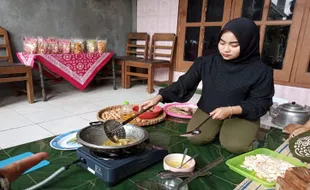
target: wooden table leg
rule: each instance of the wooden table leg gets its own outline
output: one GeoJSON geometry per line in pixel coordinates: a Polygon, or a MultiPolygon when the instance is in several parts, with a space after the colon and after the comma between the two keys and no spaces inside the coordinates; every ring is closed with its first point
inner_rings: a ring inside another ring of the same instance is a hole
{"type": "Polygon", "coordinates": [[[113,82],[113,89],[116,90],[117,89],[116,86],[116,75],[115,66],[115,62],[113,58],[112,61],[112,68],[113,82]]]}
{"type": "Polygon", "coordinates": [[[42,94],[43,101],[47,101],[45,90],[44,80],[43,75],[43,69],[42,65],[38,60],[37,62],[39,69],[40,80],[41,84],[42,94]]]}

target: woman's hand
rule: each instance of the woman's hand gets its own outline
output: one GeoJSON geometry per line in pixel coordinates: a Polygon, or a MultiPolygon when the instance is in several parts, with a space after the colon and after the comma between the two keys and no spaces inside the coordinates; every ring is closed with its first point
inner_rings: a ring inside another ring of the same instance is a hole
{"type": "Polygon", "coordinates": [[[303,125],[297,124],[290,124],[286,126],[283,128],[283,133],[286,133],[291,135],[293,132],[301,128],[303,128],[303,125]]]}
{"type": "Polygon", "coordinates": [[[39,163],[45,159],[49,157],[48,153],[44,152],[40,152],[42,153],[38,153],[31,156],[22,160],[15,162],[5,167],[0,169],[0,174],[1,174],[7,178],[10,183],[14,181],[19,177],[26,171],[39,163]]]}
{"type": "Polygon", "coordinates": [[[158,95],[153,98],[145,102],[140,105],[140,108],[142,108],[146,109],[152,106],[155,106],[156,105],[163,100],[162,96],[160,95],[158,95]]]}
{"type": "Polygon", "coordinates": [[[290,134],[290,138],[292,138],[299,135],[300,134],[304,133],[305,132],[309,131],[309,129],[305,127],[301,127],[295,130],[290,134]]]}
{"type": "Polygon", "coordinates": [[[232,115],[232,107],[221,107],[216,109],[210,113],[210,116],[212,116],[212,119],[217,120],[223,120],[227,118],[231,115],[232,115]]]}

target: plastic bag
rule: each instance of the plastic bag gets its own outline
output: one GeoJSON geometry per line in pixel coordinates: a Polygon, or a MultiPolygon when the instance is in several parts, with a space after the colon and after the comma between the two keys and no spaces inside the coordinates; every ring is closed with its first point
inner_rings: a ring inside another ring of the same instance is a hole
{"type": "Polygon", "coordinates": [[[24,47],[24,52],[31,54],[36,54],[38,49],[38,47],[37,38],[33,37],[25,36],[24,38],[23,49],[24,47]]]}
{"type": "Polygon", "coordinates": [[[38,53],[41,54],[47,54],[48,52],[48,46],[47,39],[44,38],[40,36],[37,38],[38,42],[38,53]]]}
{"type": "Polygon", "coordinates": [[[73,39],[72,42],[72,53],[77,54],[83,53],[84,51],[84,40],[82,39],[73,39]]]}
{"type": "Polygon", "coordinates": [[[98,52],[101,53],[107,52],[106,51],[107,40],[106,39],[104,40],[97,40],[98,52]]]}
{"type": "Polygon", "coordinates": [[[98,52],[97,51],[97,44],[96,40],[87,40],[86,43],[87,52],[90,53],[98,52]]]}
{"type": "Polygon", "coordinates": [[[71,52],[71,40],[67,39],[59,39],[59,53],[66,54],[70,54],[71,52]]]}

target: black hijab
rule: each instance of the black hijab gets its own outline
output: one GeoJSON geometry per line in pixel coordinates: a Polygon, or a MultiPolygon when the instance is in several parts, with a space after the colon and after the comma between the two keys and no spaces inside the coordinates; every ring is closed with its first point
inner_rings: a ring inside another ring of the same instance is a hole
{"type": "Polygon", "coordinates": [[[260,39],[259,31],[256,25],[252,20],[246,18],[240,17],[242,18],[236,18],[232,20],[231,20],[225,25],[220,33],[219,37],[219,41],[222,35],[225,31],[229,31],[233,33],[237,39],[239,43],[240,47],[240,55],[236,58],[232,60],[225,60],[222,58],[226,63],[245,64],[260,61],[259,44],[259,37],[260,39]]]}

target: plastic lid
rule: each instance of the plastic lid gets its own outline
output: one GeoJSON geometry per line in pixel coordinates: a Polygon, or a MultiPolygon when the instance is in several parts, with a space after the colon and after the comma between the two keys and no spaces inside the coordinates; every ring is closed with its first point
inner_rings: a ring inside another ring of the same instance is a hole
{"type": "Polygon", "coordinates": [[[125,100],[124,105],[129,105],[129,103],[130,102],[126,101],[125,100]]]}

